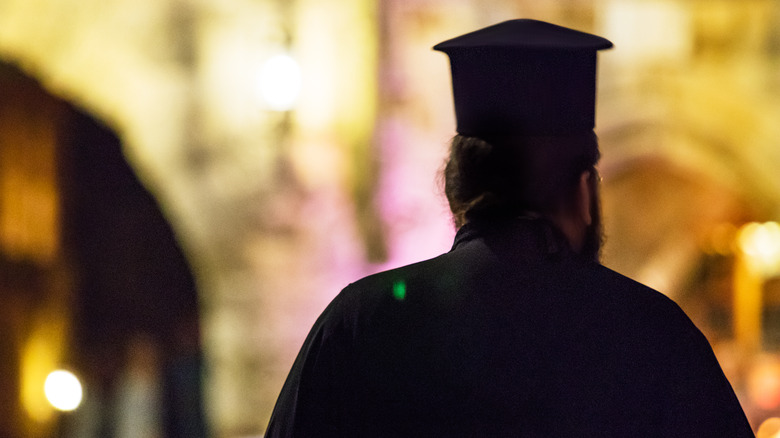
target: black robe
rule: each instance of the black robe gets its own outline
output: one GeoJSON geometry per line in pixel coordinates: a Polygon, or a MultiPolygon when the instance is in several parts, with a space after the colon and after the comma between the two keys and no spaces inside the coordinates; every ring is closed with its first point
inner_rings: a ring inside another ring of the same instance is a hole
{"type": "Polygon", "coordinates": [[[705,337],[676,304],[660,293],[593,262],[585,261],[568,251],[559,235],[543,221],[517,220],[503,223],[469,224],[458,231],[452,251],[430,260],[373,275],[349,285],[332,301],[314,325],[293,366],[274,409],[265,437],[753,437],[753,432],[705,337]]]}

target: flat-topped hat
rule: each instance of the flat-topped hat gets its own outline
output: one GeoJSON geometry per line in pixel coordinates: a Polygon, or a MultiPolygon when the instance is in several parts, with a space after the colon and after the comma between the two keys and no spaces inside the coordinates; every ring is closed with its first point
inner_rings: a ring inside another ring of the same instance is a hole
{"type": "Polygon", "coordinates": [[[437,44],[434,49],[445,53],[450,57],[454,101],[458,133],[463,135],[490,138],[498,136],[576,135],[591,132],[595,126],[596,72],[596,51],[612,48],[612,43],[601,37],[537,20],[517,19],[496,24],[437,44]]]}

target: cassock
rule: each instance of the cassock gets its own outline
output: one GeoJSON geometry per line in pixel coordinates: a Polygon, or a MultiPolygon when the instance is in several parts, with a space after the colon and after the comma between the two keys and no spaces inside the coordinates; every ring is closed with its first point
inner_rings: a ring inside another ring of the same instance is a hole
{"type": "Polygon", "coordinates": [[[467,224],[458,231],[452,250],[436,258],[369,276],[349,285],[329,304],[312,328],[281,391],[265,437],[293,437],[753,437],[750,425],[707,340],[675,303],[662,294],[568,250],[565,239],[545,220],[514,220],[467,224]]]}

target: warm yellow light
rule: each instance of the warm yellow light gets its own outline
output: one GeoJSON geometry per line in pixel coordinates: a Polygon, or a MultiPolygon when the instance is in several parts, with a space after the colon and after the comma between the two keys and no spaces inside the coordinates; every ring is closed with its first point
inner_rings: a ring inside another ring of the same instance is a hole
{"type": "Polygon", "coordinates": [[[286,111],[292,109],[298,99],[301,89],[302,83],[301,79],[302,75],[298,62],[290,56],[285,54],[280,54],[272,57],[266,61],[261,70],[258,85],[260,93],[265,103],[272,109],[278,111],[286,111]]]}
{"type": "Polygon", "coordinates": [[[47,399],[52,406],[57,409],[63,411],[71,411],[76,409],[81,403],[83,393],[81,384],[78,378],[71,372],[64,370],[57,370],[50,373],[45,381],[44,390],[47,399]]]}
{"type": "Polygon", "coordinates": [[[759,428],[755,438],[780,438],[780,418],[773,417],[764,421],[759,428]]]}
{"type": "Polygon", "coordinates": [[[708,247],[704,249],[709,253],[713,253],[725,256],[733,254],[735,242],[738,231],[737,227],[730,223],[723,223],[715,226],[711,233],[708,247]]]}
{"type": "Polygon", "coordinates": [[[746,261],[751,269],[766,277],[774,276],[780,273],[780,224],[773,222],[761,223],[750,223],[746,225],[740,230],[738,238],[739,246],[740,250],[746,255],[746,261]]]}
{"type": "Polygon", "coordinates": [[[51,420],[54,412],[44,393],[44,384],[48,375],[61,362],[64,331],[63,314],[43,313],[40,318],[30,336],[23,346],[20,364],[20,392],[21,402],[31,419],[42,424],[51,420]]]}
{"type": "Polygon", "coordinates": [[[619,58],[630,62],[665,61],[681,61],[689,58],[693,45],[693,31],[688,9],[685,4],[671,0],[621,1],[612,1],[607,3],[604,9],[605,34],[614,41],[620,41],[620,51],[615,53],[619,58]]]}

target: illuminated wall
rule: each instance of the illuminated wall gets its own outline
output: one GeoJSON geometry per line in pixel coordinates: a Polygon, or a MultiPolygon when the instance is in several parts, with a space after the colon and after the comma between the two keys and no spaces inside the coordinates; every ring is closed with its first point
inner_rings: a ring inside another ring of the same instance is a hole
{"type": "Polygon", "coordinates": [[[281,382],[308,326],[324,305],[345,283],[371,269],[391,253],[373,197],[379,182],[373,139],[377,107],[377,50],[376,5],[367,1],[297,2],[120,2],[20,2],[0,1],[0,53],[5,61],[17,64],[54,93],[83,107],[110,125],[123,140],[125,152],[147,187],[158,197],[195,269],[201,296],[203,330],[209,362],[208,387],[210,414],[219,437],[262,432],[281,382]],[[294,55],[301,68],[301,94],[293,113],[274,111],[259,92],[265,60],[284,51],[294,55]]]}

